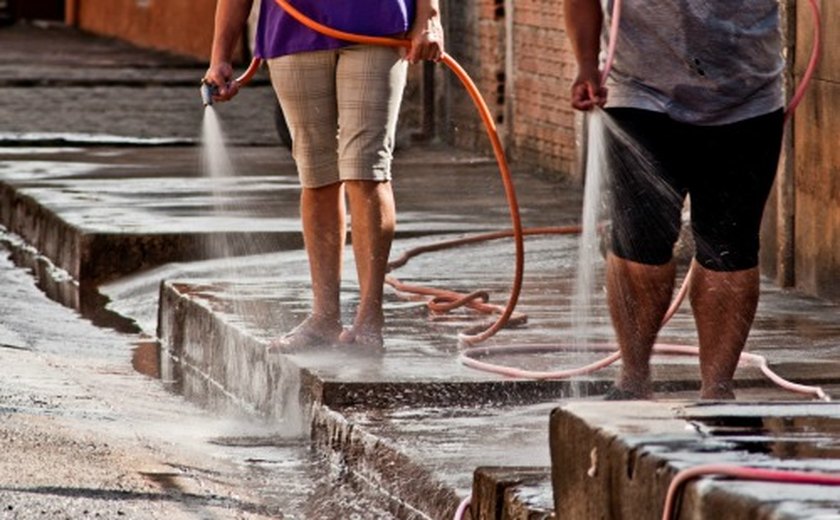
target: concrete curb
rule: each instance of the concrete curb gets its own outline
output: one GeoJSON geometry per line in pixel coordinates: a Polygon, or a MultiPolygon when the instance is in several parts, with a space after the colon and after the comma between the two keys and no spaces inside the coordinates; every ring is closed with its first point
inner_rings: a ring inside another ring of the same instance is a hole
{"type": "MultiPolygon", "coordinates": [[[[668,485],[680,469],[704,463],[731,463],[737,465],[835,472],[840,468],[838,459],[820,459],[809,446],[825,442],[826,431],[796,429],[797,417],[827,418],[840,416],[840,404],[776,403],[761,407],[753,403],[748,406],[728,403],[638,402],[568,403],[551,414],[550,437],[555,508],[569,518],[591,518],[620,519],[660,518],[668,485]],[[790,457],[772,450],[772,444],[789,442],[785,435],[797,437],[796,442],[802,445],[801,454],[790,457]],[[756,451],[750,448],[749,439],[770,443],[770,452],[756,451]],[[767,425],[754,429],[725,426],[727,416],[733,424],[767,425]],[[776,430],[771,425],[774,417],[783,425],[776,430]],[[789,424],[791,434],[785,434],[784,424],[789,424]]],[[[828,510],[840,512],[837,489],[826,486],[802,486],[702,479],[688,484],[684,490],[680,518],[714,518],[719,520],[754,519],[802,520],[815,518],[828,510]]]]}

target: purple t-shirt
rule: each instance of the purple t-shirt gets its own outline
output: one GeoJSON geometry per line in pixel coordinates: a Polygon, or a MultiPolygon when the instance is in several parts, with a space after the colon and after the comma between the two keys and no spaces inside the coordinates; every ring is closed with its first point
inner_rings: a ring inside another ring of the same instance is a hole
{"type": "MultiPolygon", "coordinates": [[[[416,0],[296,0],[289,3],[301,12],[316,21],[335,29],[353,33],[375,36],[390,36],[408,31],[414,19],[416,0]]],[[[260,58],[267,59],[295,53],[339,48],[350,43],[322,35],[302,25],[285,12],[274,0],[262,0],[255,44],[255,55],[260,58]]]]}

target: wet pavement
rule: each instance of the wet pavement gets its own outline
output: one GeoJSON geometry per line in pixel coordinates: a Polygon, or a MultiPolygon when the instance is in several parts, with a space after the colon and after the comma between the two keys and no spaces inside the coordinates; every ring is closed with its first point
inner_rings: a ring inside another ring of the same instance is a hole
{"type": "MultiPolygon", "coordinates": [[[[197,142],[202,115],[196,108],[199,84],[206,67],[198,62],[164,53],[138,49],[117,41],[56,27],[40,28],[21,24],[0,29],[0,88],[4,101],[0,106],[0,143],[24,145],[29,142],[50,142],[73,141],[86,136],[141,139],[165,139],[177,142],[197,142]]],[[[276,143],[272,111],[264,108],[272,105],[274,98],[265,76],[260,73],[255,86],[242,93],[247,102],[235,109],[220,108],[237,131],[232,138],[242,143],[267,145],[276,143]]]]}
{"type": "MultiPolygon", "coordinates": [[[[552,507],[549,415],[561,402],[611,415],[625,406],[595,402],[616,373],[612,367],[569,381],[514,380],[469,369],[459,362],[458,332],[487,318],[462,311],[436,317],[422,302],[386,287],[386,342],[383,351],[325,348],[266,356],[264,345],[302,320],[309,306],[308,274],[297,223],[297,184],[289,152],[277,145],[264,106],[273,98],[265,83],[246,88],[247,95],[219,109],[235,170],[228,178],[206,178],[196,142],[202,122],[197,90],[188,84],[203,71],[198,64],[64,31],[43,33],[20,27],[0,30],[0,54],[9,73],[0,90],[13,103],[0,106],[0,204],[5,246],[16,263],[32,267],[32,275],[6,259],[0,266],[4,284],[0,329],[3,376],[0,380],[0,436],[10,455],[0,463],[0,515],[28,519],[45,511],[72,517],[99,512],[103,516],[198,518],[447,518],[472,491],[479,511],[517,510],[522,518],[546,518],[552,507]],[[32,40],[38,49],[65,48],[66,55],[43,53],[35,61],[21,50],[32,40]],[[95,326],[66,307],[123,331],[95,326]],[[19,460],[29,470],[11,472],[19,460]]],[[[503,192],[493,161],[431,143],[400,147],[394,168],[399,227],[392,255],[441,240],[510,227],[503,192]]],[[[509,352],[489,358],[511,366],[547,370],[580,366],[604,355],[598,351],[571,352],[578,237],[557,235],[527,238],[525,283],[518,310],[528,315],[528,325],[504,330],[487,343],[488,347],[543,346],[550,350],[541,354],[509,352]]],[[[776,372],[799,382],[840,390],[840,315],[838,305],[781,290],[766,282],[748,350],[767,356],[776,372]]],[[[507,239],[419,256],[392,273],[405,282],[466,292],[484,287],[495,303],[505,303],[513,275],[513,244],[507,239]]],[[[582,193],[574,184],[514,168],[525,226],[556,226],[579,222],[582,193]]],[[[697,365],[693,358],[661,357],[655,363],[658,403],[651,406],[667,425],[673,410],[697,397],[697,365]]],[[[742,367],[737,376],[738,398],[750,415],[774,412],[747,403],[808,400],[777,389],[755,367],[742,367]]],[[[612,337],[601,287],[595,291],[586,337],[592,345],[608,344],[612,337]]],[[[686,304],[662,332],[662,342],[695,344],[693,322],[686,304]]],[[[349,321],[358,296],[352,254],[347,257],[342,310],[349,321]]],[[[830,442],[822,458],[837,460],[830,442]]],[[[835,426],[810,425],[836,433],[835,426]]]]}
{"type": "Polygon", "coordinates": [[[307,436],[240,411],[228,414],[205,410],[166,389],[161,380],[137,373],[132,362],[136,348],[146,340],[142,335],[125,334],[95,326],[75,312],[46,298],[36,286],[30,271],[12,265],[6,245],[0,248],[0,365],[0,443],[4,448],[0,464],[0,518],[12,520],[36,518],[241,518],[332,518],[331,510],[347,512],[347,518],[365,518],[372,512],[383,519],[389,515],[375,497],[335,470],[324,458],[312,452],[307,436]]]}

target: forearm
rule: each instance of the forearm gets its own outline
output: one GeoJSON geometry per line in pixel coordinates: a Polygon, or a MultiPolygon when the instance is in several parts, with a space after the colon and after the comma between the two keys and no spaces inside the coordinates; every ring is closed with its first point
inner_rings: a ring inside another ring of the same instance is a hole
{"type": "Polygon", "coordinates": [[[563,4],[565,25],[568,38],[572,47],[575,58],[580,69],[593,68],[597,69],[600,50],[600,39],[603,20],[603,15],[599,0],[565,0],[563,4]]]}
{"type": "Polygon", "coordinates": [[[425,25],[430,20],[439,18],[440,16],[439,0],[417,0],[416,8],[415,25],[425,25]]]}
{"type": "Polygon", "coordinates": [[[216,7],[214,36],[211,53],[211,64],[216,63],[230,62],[235,51],[241,39],[243,28],[246,24],[253,0],[219,0],[216,7]]]}

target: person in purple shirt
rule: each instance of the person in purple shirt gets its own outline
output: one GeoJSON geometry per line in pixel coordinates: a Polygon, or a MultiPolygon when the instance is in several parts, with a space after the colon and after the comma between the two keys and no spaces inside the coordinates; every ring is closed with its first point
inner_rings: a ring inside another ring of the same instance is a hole
{"type": "MultiPolygon", "coordinates": [[[[396,48],[353,44],[326,37],[298,23],[271,0],[262,0],[254,53],[268,62],[272,83],[287,120],[293,143],[292,151],[302,187],[300,206],[304,240],[309,262],[313,296],[312,313],[296,327],[269,345],[270,351],[329,344],[353,344],[372,347],[383,346],[383,285],[396,219],[391,180],[391,167],[398,113],[406,80],[408,63],[441,59],[444,47],[438,0],[346,0],[338,1],[294,0],[294,6],[315,21],[343,31],[366,35],[404,37],[412,41],[408,52],[396,48]],[[353,324],[345,329],[341,323],[339,299],[348,204],[352,225],[352,243],[360,289],[360,299],[353,324]]],[[[204,79],[218,88],[214,101],[228,101],[239,91],[230,62],[254,0],[218,0],[210,66],[204,79]]]]}

